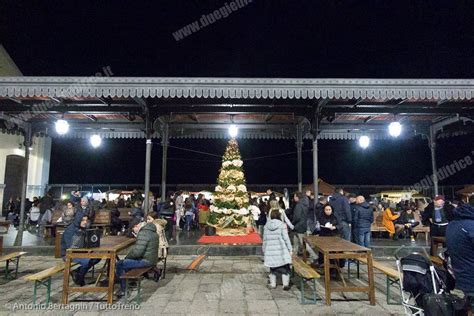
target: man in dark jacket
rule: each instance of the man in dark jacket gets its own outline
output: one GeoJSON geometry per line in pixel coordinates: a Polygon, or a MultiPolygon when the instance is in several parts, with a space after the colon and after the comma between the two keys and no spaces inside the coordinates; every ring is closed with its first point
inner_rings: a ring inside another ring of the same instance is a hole
{"type": "Polygon", "coordinates": [[[344,192],[342,188],[338,188],[330,199],[329,203],[332,207],[339,224],[338,230],[341,232],[341,236],[346,240],[351,241],[351,230],[352,216],[349,201],[344,195],[344,192]]]}
{"type": "Polygon", "coordinates": [[[308,212],[309,200],[304,196],[302,192],[296,192],[294,195],[294,200],[296,204],[294,208],[293,213],[292,223],[294,226],[292,233],[292,237],[294,246],[293,246],[295,253],[303,252],[302,245],[303,241],[303,237],[306,232],[307,228],[307,216],[308,212]]]}
{"type": "MultiPolygon", "coordinates": [[[[159,240],[156,227],[153,223],[147,223],[138,218],[133,218],[130,223],[130,227],[138,240],[136,242],[130,250],[124,260],[120,260],[117,264],[116,271],[116,277],[118,278],[127,271],[133,269],[151,266],[155,266],[158,260],[158,252],[159,240]]],[[[125,280],[121,280],[121,288],[117,295],[119,297],[124,295],[125,287],[125,280]]]]}
{"type": "Polygon", "coordinates": [[[450,204],[445,202],[444,196],[438,195],[434,197],[434,202],[429,204],[425,209],[422,216],[423,218],[423,222],[430,225],[430,234],[432,237],[435,236],[444,237],[445,235],[448,224],[452,217],[453,206],[450,204]]]}
{"type": "MultiPolygon", "coordinates": [[[[79,226],[73,225],[69,225],[65,230],[62,236],[61,241],[61,255],[64,261],[66,254],[66,250],[70,248],[83,248],[84,246],[85,230],[87,226],[88,220],[87,215],[83,215],[80,221],[79,226]]],[[[71,272],[73,279],[74,283],[80,286],[84,286],[85,282],[84,278],[89,269],[100,261],[100,259],[77,258],[72,261],[80,264],[80,268],[76,270],[71,272]]]]}
{"type": "Polygon", "coordinates": [[[471,196],[468,204],[459,207],[453,210],[453,219],[446,228],[446,241],[456,280],[456,287],[463,291],[466,295],[471,305],[471,311],[474,311],[474,196],[471,196]]]}
{"type": "Polygon", "coordinates": [[[76,211],[73,223],[78,227],[81,220],[83,216],[87,216],[89,218],[87,227],[91,227],[89,226],[93,223],[95,216],[95,212],[93,208],[89,205],[89,201],[87,197],[85,196],[81,198],[80,203],[77,208],[76,211]]]}
{"type": "Polygon", "coordinates": [[[374,220],[374,213],[372,208],[369,203],[366,202],[364,196],[357,196],[356,201],[353,207],[353,212],[354,216],[353,221],[354,225],[353,229],[354,229],[356,239],[356,243],[367,248],[370,247],[371,226],[374,220]]]}

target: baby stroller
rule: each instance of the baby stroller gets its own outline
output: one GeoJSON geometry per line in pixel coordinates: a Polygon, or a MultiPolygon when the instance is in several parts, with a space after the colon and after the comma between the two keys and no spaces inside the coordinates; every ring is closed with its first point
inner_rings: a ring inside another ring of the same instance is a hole
{"type": "Polygon", "coordinates": [[[406,315],[424,315],[425,313],[423,306],[423,299],[425,295],[430,293],[441,294],[447,290],[444,282],[440,276],[444,271],[437,270],[432,264],[425,250],[423,249],[424,254],[417,252],[413,252],[403,257],[399,257],[399,251],[405,247],[401,246],[395,253],[397,268],[401,282],[399,282],[402,302],[406,315]]]}

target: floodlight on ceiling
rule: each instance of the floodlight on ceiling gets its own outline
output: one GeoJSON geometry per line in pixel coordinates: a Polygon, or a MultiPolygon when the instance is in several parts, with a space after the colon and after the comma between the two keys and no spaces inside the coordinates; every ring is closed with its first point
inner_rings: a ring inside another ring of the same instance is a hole
{"type": "Polygon", "coordinates": [[[366,135],[364,135],[359,138],[359,146],[364,149],[368,148],[370,144],[370,138],[366,135]]]}
{"type": "Polygon", "coordinates": [[[238,133],[238,128],[235,124],[231,124],[229,127],[229,135],[233,138],[237,137],[238,133]]]}
{"type": "Polygon", "coordinates": [[[101,145],[102,141],[101,137],[99,135],[95,134],[90,137],[90,142],[93,148],[97,148],[101,145]]]}
{"type": "Polygon", "coordinates": [[[67,121],[63,119],[60,119],[56,121],[55,126],[56,132],[60,135],[65,135],[69,130],[69,125],[67,121]]]}
{"type": "Polygon", "coordinates": [[[396,137],[400,136],[400,135],[402,131],[402,125],[397,121],[393,122],[391,122],[388,127],[389,133],[392,137],[396,137]]]}

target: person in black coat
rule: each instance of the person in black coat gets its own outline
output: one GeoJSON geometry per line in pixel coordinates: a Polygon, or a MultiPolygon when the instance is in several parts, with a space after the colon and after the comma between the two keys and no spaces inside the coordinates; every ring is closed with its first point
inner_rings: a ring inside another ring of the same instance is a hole
{"type": "MultiPolygon", "coordinates": [[[[323,211],[319,214],[318,219],[320,226],[320,230],[319,235],[327,237],[334,236],[338,236],[339,232],[337,228],[339,226],[338,221],[336,217],[333,213],[332,205],[326,204],[323,209],[323,211]]],[[[318,259],[318,263],[321,265],[324,261],[324,257],[322,253],[319,253],[318,259]]]]}
{"type": "Polygon", "coordinates": [[[474,196],[469,197],[469,204],[462,205],[453,210],[453,217],[446,230],[446,241],[456,281],[456,287],[464,292],[467,299],[471,306],[471,311],[474,311],[474,196]]]}
{"type": "Polygon", "coordinates": [[[444,196],[438,195],[434,198],[434,202],[430,203],[425,209],[422,215],[422,220],[426,225],[430,225],[430,234],[432,237],[435,236],[444,237],[445,235],[447,226],[452,217],[452,212],[454,208],[451,204],[445,202],[444,196]]]}
{"type": "Polygon", "coordinates": [[[330,199],[329,204],[332,206],[334,214],[338,220],[339,227],[338,228],[342,238],[349,241],[351,240],[351,230],[352,216],[349,201],[344,195],[343,189],[337,189],[336,191],[330,199]]]}
{"type": "Polygon", "coordinates": [[[353,221],[354,225],[354,230],[356,239],[356,243],[361,246],[369,248],[370,246],[371,226],[374,221],[374,214],[373,209],[370,204],[366,202],[364,196],[356,196],[356,202],[353,207],[353,213],[354,217],[353,221]]]}
{"type": "Polygon", "coordinates": [[[309,202],[308,198],[301,192],[296,192],[294,195],[294,200],[296,204],[293,211],[293,217],[291,221],[294,227],[292,232],[293,248],[295,253],[297,254],[303,251],[302,247],[303,243],[303,237],[307,230],[307,216],[308,212],[309,202]]]}

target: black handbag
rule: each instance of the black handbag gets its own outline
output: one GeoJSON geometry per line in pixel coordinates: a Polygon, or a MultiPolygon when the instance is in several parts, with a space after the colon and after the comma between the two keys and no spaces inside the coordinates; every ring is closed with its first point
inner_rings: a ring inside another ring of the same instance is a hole
{"type": "Polygon", "coordinates": [[[427,316],[462,316],[467,315],[467,301],[464,299],[459,297],[452,294],[448,294],[444,293],[442,294],[428,293],[423,296],[423,304],[424,314],[427,316]]]}

